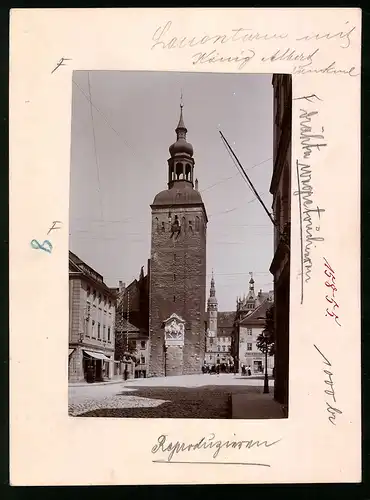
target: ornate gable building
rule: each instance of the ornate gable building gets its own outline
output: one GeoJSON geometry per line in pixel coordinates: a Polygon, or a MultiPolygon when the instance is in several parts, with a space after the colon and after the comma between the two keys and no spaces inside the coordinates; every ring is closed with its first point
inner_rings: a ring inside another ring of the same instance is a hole
{"type": "Polygon", "coordinates": [[[186,138],[187,130],[184,123],[181,104],[180,119],[176,129],[177,141],[169,147],[170,157],[168,161],[168,188],[156,195],[152,205],[151,260],[149,303],[149,326],[150,352],[149,375],[156,376],[200,373],[204,357],[205,343],[206,244],[207,214],[194,177],[194,165],[193,148],[186,138]]]}
{"type": "MultiPolygon", "coordinates": [[[[253,276],[250,277],[248,294],[242,298],[238,298],[236,316],[232,341],[231,351],[240,371],[242,365],[249,366],[251,370],[252,374],[260,374],[264,373],[265,356],[257,348],[257,341],[258,337],[265,327],[266,311],[272,306],[274,299],[274,295],[273,291],[268,292],[259,291],[256,295],[253,276]]],[[[269,356],[267,365],[268,373],[271,375],[274,367],[274,356],[269,356]]]]}

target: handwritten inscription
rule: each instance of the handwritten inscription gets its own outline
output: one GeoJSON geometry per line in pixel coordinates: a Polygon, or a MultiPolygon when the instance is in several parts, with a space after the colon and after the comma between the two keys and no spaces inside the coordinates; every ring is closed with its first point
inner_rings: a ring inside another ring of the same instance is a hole
{"type": "Polygon", "coordinates": [[[231,448],[240,450],[264,447],[268,448],[278,443],[280,439],[272,442],[253,440],[228,440],[224,441],[216,439],[216,435],[213,433],[208,437],[203,437],[195,443],[186,443],[178,441],[169,441],[167,435],[163,434],[158,437],[157,442],[153,447],[151,451],[154,454],[162,452],[167,454],[167,461],[169,462],[173,459],[174,455],[180,454],[184,452],[190,452],[205,449],[209,449],[213,451],[212,458],[216,459],[222,449],[227,449],[231,448]]]}
{"type": "Polygon", "coordinates": [[[62,57],[58,62],[56,66],[51,72],[52,75],[60,66],[67,66],[64,63],[64,61],[68,61],[72,59],[62,57]]]}
{"type": "Polygon", "coordinates": [[[324,272],[327,278],[328,278],[325,282],[325,286],[331,291],[326,296],[326,301],[330,303],[330,306],[326,308],[326,312],[325,316],[333,318],[337,325],[340,326],[342,325],[338,322],[338,316],[335,312],[335,309],[340,307],[339,306],[335,299],[335,293],[337,290],[335,283],[335,273],[325,257],[324,258],[324,272]]]}
{"type": "MultiPolygon", "coordinates": [[[[323,392],[330,397],[335,406],[337,402],[335,392],[333,378],[333,372],[327,369],[323,370],[327,377],[324,383],[329,387],[323,392]]],[[[341,410],[326,401],[326,409],[329,414],[328,420],[332,425],[336,425],[336,416],[339,414],[343,414],[341,410]]],[[[332,367],[331,363],[315,344],[314,346],[317,351],[321,356],[325,365],[329,367],[332,367]]]]}
{"type": "MultiPolygon", "coordinates": [[[[38,240],[34,239],[33,239],[30,244],[33,249],[42,250],[48,253],[52,253],[53,246],[51,242],[48,240],[44,240],[42,244],[38,240]]],[[[57,224],[62,224],[62,222],[60,221],[53,221],[52,225],[49,229],[47,233],[47,236],[53,230],[57,230],[61,228],[61,226],[57,226],[57,224]]]]}
{"type": "Polygon", "coordinates": [[[32,248],[37,249],[38,249],[51,253],[53,248],[52,244],[49,240],[45,240],[43,241],[45,242],[41,243],[36,240],[34,238],[31,242],[31,244],[32,248]]]}
{"type": "MultiPolygon", "coordinates": [[[[318,117],[319,113],[317,110],[309,111],[306,109],[300,109],[300,139],[302,156],[302,160],[296,160],[296,168],[298,188],[293,194],[298,196],[299,202],[301,242],[301,267],[302,281],[301,302],[303,302],[303,280],[306,284],[311,278],[312,269],[313,265],[312,260],[312,246],[315,242],[324,241],[323,237],[319,235],[320,231],[320,225],[321,215],[326,210],[318,206],[314,207],[313,194],[311,157],[313,153],[317,153],[327,146],[324,140],[324,129],[321,125],[321,133],[313,132],[312,119],[318,117]]],[[[308,96],[312,99],[313,95],[308,96]]]]}
{"type": "Polygon", "coordinates": [[[286,32],[271,32],[261,31],[248,27],[236,27],[224,33],[217,33],[213,34],[204,32],[198,35],[176,34],[171,19],[164,24],[156,28],[152,36],[151,50],[171,50],[194,49],[198,50],[190,56],[193,65],[217,63],[234,63],[239,70],[243,69],[251,60],[255,58],[267,64],[271,64],[278,61],[293,62],[292,73],[297,74],[316,73],[338,75],[347,75],[351,77],[358,77],[359,73],[354,66],[342,68],[338,65],[338,61],[330,61],[321,67],[315,62],[315,58],[320,51],[320,46],[306,51],[303,46],[309,42],[331,43],[335,43],[342,49],[349,49],[357,27],[345,22],[343,28],[332,32],[305,33],[300,36],[293,36],[286,32]],[[279,49],[274,49],[270,54],[265,44],[270,41],[277,41],[279,49]],[[225,54],[221,52],[225,48],[240,51],[233,54],[225,54]],[[282,43],[287,45],[282,47],[282,43]]]}

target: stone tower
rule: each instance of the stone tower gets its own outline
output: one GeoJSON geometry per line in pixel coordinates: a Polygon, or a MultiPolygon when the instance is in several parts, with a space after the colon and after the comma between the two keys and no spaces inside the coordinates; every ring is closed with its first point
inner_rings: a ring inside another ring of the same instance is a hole
{"type": "Polygon", "coordinates": [[[214,334],[211,336],[216,337],[217,335],[217,322],[218,306],[218,302],[216,297],[215,282],[214,277],[212,271],[212,277],[211,281],[210,294],[207,304],[208,322],[208,329],[210,334],[214,334]]]}
{"type": "Polygon", "coordinates": [[[210,293],[207,304],[208,326],[206,346],[206,351],[211,352],[216,347],[213,347],[217,336],[217,328],[218,306],[218,302],[216,297],[215,282],[214,277],[212,271],[212,277],[211,282],[210,293]]]}
{"type": "Polygon", "coordinates": [[[156,195],[152,204],[151,263],[149,318],[150,345],[149,376],[175,375],[200,373],[205,351],[205,305],[206,283],[206,244],[207,214],[194,177],[194,167],[193,148],[186,138],[187,130],[184,123],[181,104],[179,122],[176,129],[177,141],[169,147],[170,157],[168,161],[168,188],[156,195]]]}

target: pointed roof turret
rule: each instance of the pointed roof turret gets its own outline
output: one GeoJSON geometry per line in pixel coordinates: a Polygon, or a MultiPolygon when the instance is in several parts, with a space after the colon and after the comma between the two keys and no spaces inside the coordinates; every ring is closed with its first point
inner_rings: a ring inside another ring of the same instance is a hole
{"type": "Polygon", "coordinates": [[[187,130],[184,122],[183,113],[183,106],[182,95],[181,93],[180,110],[180,116],[178,124],[175,130],[176,131],[177,139],[175,143],[170,146],[169,151],[172,157],[176,155],[180,155],[184,154],[191,157],[193,156],[193,148],[191,144],[187,142],[186,138],[187,130]]]}
{"type": "Polygon", "coordinates": [[[210,290],[210,295],[208,301],[208,307],[212,306],[216,306],[217,308],[218,302],[216,296],[215,283],[213,271],[212,269],[212,274],[210,290]]]}

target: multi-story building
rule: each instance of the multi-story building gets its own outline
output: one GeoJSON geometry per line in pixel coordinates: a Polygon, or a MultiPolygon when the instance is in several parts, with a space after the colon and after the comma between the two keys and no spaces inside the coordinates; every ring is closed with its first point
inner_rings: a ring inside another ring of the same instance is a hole
{"type": "Polygon", "coordinates": [[[148,297],[150,260],[148,263],[148,272],[144,276],[144,267],[141,268],[139,279],[134,279],[127,287],[121,280],[119,283],[119,288],[115,289],[117,295],[115,336],[116,340],[115,349],[115,358],[122,363],[123,374],[128,378],[133,378],[146,377],[148,373],[148,359],[149,339],[148,332],[149,314],[148,309],[149,301],[148,297]]]}
{"type": "Polygon", "coordinates": [[[144,331],[130,324],[126,321],[123,326],[124,332],[126,331],[128,336],[129,352],[133,353],[136,359],[134,371],[134,378],[146,378],[148,373],[149,351],[149,342],[147,332],[144,331]]]}
{"type": "Polygon", "coordinates": [[[273,75],[272,83],[274,90],[274,126],[273,139],[274,143],[273,152],[274,161],[270,192],[273,196],[273,210],[275,222],[274,255],[270,268],[274,278],[275,326],[275,384],[274,395],[275,399],[287,408],[288,404],[289,346],[289,298],[290,276],[290,223],[291,217],[290,213],[291,199],[291,131],[292,109],[292,91],[291,76],[286,74],[273,75]]]}
{"type": "Polygon", "coordinates": [[[156,376],[201,373],[205,349],[206,242],[207,216],[205,207],[194,176],[194,166],[193,147],[186,139],[187,131],[184,123],[182,105],[181,106],[180,119],[176,130],[177,140],[169,147],[170,157],[168,161],[168,188],[156,195],[151,206],[152,215],[149,309],[150,376],[156,376]]]}
{"type": "Polygon", "coordinates": [[[222,364],[233,365],[233,359],[231,355],[231,344],[235,315],[235,311],[227,312],[218,312],[218,302],[216,297],[215,280],[212,272],[212,275],[210,293],[207,304],[207,313],[208,317],[206,335],[206,348],[204,360],[206,365],[213,365],[222,364]]]}
{"type": "MultiPolygon", "coordinates": [[[[266,293],[261,290],[256,294],[254,288],[254,280],[252,276],[249,283],[249,290],[247,296],[237,299],[237,309],[231,348],[232,354],[236,361],[239,372],[242,366],[250,367],[252,374],[263,374],[265,369],[265,356],[257,347],[257,339],[264,329],[266,322],[266,312],[273,304],[273,291],[266,293]]],[[[274,356],[268,356],[267,365],[268,374],[272,375],[274,364],[274,356]]]]}
{"type": "Polygon", "coordinates": [[[115,294],[104,282],[103,277],[74,254],[69,251],[69,382],[76,382],[84,381],[91,382],[96,382],[114,378],[117,373],[118,369],[114,361],[114,353],[115,337],[114,333],[115,315],[115,294]]]}

